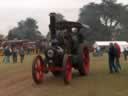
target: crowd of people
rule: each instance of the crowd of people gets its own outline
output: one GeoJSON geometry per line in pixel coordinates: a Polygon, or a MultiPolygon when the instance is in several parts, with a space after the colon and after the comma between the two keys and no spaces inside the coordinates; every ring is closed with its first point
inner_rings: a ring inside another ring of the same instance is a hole
{"type": "Polygon", "coordinates": [[[20,57],[20,63],[23,63],[24,59],[25,54],[26,55],[39,54],[44,53],[44,50],[46,50],[47,44],[47,43],[46,39],[42,40],[41,40],[37,42],[28,42],[14,41],[10,41],[2,42],[1,40],[0,45],[0,56],[2,56],[2,62],[0,58],[0,63],[4,64],[8,64],[13,62],[14,64],[18,62],[19,63],[18,61],[20,57]]]}
{"type": "Polygon", "coordinates": [[[4,45],[3,52],[3,56],[4,54],[2,63],[7,64],[11,63],[10,59],[11,61],[11,57],[12,59],[13,64],[17,63],[18,61],[18,54],[20,57],[20,63],[23,63],[25,54],[25,51],[22,45],[20,48],[18,48],[15,46],[12,47],[7,45],[5,47],[4,45]]]}

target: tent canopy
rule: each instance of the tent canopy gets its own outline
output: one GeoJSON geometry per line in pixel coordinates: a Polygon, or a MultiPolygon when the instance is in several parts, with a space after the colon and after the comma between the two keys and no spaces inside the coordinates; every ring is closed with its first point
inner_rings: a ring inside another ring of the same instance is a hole
{"type": "Polygon", "coordinates": [[[107,47],[111,44],[109,43],[114,43],[112,44],[116,43],[120,46],[121,50],[121,52],[123,52],[125,47],[126,49],[128,46],[128,42],[124,41],[96,41],[93,46],[94,48],[99,47],[107,47]]]}

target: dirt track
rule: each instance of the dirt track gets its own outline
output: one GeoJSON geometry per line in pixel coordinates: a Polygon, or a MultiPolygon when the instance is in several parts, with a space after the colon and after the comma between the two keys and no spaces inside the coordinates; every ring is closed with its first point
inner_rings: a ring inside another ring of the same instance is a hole
{"type": "Polygon", "coordinates": [[[79,77],[77,73],[78,72],[74,72],[74,77],[70,85],[66,86],[64,85],[63,80],[64,79],[53,77],[50,73],[47,77],[43,84],[37,86],[33,81],[31,75],[31,64],[32,58],[27,61],[28,59],[25,61],[25,64],[20,64],[0,65],[0,96],[127,96],[128,92],[128,73],[127,68],[128,70],[128,66],[127,64],[123,64],[123,70],[121,73],[117,74],[111,74],[113,75],[108,74],[107,65],[105,60],[102,56],[101,58],[93,58],[93,62],[91,62],[91,72],[89,76],[87,77],[79,77]]]}

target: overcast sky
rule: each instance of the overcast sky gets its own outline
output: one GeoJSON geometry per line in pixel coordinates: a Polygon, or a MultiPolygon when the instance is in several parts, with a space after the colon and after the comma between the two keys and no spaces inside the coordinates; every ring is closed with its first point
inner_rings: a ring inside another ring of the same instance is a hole
{"type": "MultiPolygon", "coordinates": [[[[18,21],[26,19],[27,17],[31,17],[37,20],[39,26],[39,30],[43,33],[42,34],[46,35],[48,31],[49,18],[48,14],[53,11],[56,12],[62,13],[65,17],[65,19],[70,20],[74,20],[75,22],[78,18],[79,12],[79,8],[80,8],[84,5],[89,3],[90,2],[95,2],[99,3],[102,1],[100,0],[0,0],[0,33],[6,35],[7,35],[9,29],[10,29],[16,26],[18,21]]],[[[125,4],[128,4],[128,0],[118,0],[118,2],[121,2],[125,4]]]]}

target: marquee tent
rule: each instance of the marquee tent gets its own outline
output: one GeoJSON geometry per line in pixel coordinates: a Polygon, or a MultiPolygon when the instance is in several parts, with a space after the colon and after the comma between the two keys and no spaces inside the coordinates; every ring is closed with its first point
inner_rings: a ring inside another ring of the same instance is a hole
{"type": "Polygon", "coordinates": [[[101,47],[107,47],[111,44],[109,43],[114,43],[112,44],[117,43],[120,47],[122,53],[124,50],[124,48],[128,48],[128,42],[124,41],[96,41],[93,46],[94,48],[101,47]]]}

